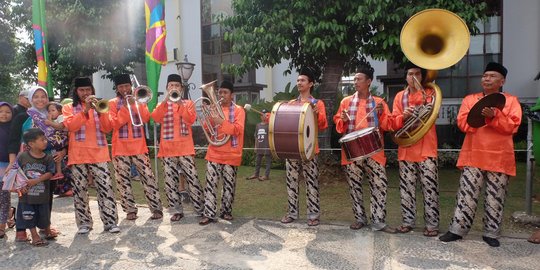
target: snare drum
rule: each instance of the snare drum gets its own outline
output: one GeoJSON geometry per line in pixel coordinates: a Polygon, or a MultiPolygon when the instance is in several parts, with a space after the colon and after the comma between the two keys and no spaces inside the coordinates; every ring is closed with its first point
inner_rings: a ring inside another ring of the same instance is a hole
{"type": "Polygon", "coordinates": [[[317,142],[317,126],[313,109],[309,103],[298,103],[278,102],[273,106],[269,123],[269,147],[274,158],[310,160],[315,156],[315,150],[317,142]]]}
{"type": "Polygon", "coordinates": [[[354,161],[366,158],[382,150],[383,148],[382,140],[382,136],[378,128],[373,127],[370,127],[352,132],[342,137],[339,141],[343,148],[345,152],[346,157],[348,161],[354,161]]]}

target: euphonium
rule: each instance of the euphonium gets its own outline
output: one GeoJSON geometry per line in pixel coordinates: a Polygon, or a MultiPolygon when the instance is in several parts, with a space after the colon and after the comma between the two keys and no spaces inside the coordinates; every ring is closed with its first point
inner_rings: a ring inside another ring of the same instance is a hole
{"type": "Polygon", "coordinates": [[[221,100],[218,100],[214,89],[214,85],[216,81],[211,82],[203,85],[199,88],[208,96],[206,97],[201,97],[194,101],[194,105],[196,109],[197,114],[197,118],[203,127],[203,130],[208,141],[210,145],[219,146],[223,145],[230,139],[230,135],[222,133],[218,133],[218,127],[212,123],[212,118],[217,117],[221,118],[225,121],[228,121],[225,116],[221,108],[221,100]]]}
{"type": "MultiPolygon", "coordinates": [[[[440,89],[436,84],[431,82],[435,79],[436,74],[436,70],[446,68],[455,64],[465,55],[469,47],[470,35],[467,25],[459,16],[449,11],[441,9],[428,9],[417,13],[410,18],[403,27],[400,36],[400,45],[403,52],[408,59],[418,66],[428,70],[428,74],[424,80],[423,88],[430,88],[434,90],[434,94],[430,99],[425,97],[425,91],[420,87],[424,94],[424,105],[416,106],[412,116],[406,120],[403,127],[394,134],[393,139],[399,146],[409,146],[419,141],[431,128],[435,124],[442,102],[442,94],[440,89]]],[[[421,82],[417,82],[419,86],[421,82]]]]}

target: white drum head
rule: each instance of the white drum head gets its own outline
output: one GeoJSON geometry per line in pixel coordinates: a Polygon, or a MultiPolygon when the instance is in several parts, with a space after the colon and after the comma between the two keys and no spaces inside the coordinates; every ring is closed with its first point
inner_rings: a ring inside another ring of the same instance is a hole
{"type": "Polygon", "coordinates": [[[304,103],[299,121],[299,132],[298,136],[299,144],[299,150],[303,160],[309,160],[313,158],[315,154],[315,149],[317,144],[318,130],[317,124],[314,113],[313,109],[309,103],[304,103]]]}

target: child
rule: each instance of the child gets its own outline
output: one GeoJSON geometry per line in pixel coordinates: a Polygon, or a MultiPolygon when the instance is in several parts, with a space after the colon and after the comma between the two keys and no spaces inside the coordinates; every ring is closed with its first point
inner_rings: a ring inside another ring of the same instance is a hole
{"type": "MultiPolygon", "coordinates": [[[[62,105],[57,102],[50,102],[47,106],[48,118],[49,119],[45,120],[45,124],[52,127],[57,130],[65,131],[67,130],[63,124],[62,105]]],[[[56,172],[50,180],[58,180],[64,178],[62,171],[62,160],[57,160],[55,166],[56,168],[56,172]]],[[[63,149],[54,149],[51,154],[52,155],[56,154],[54,151],[59,151],[63,149]]]]}
{"type": "MultiPolygon", "coordinates": [[[[2,180],[5,171],[9,163],[9,157],[7,147],[9,140],[9,136],[10,126],[13,114],[13,110],[10,104],[4,102],[0,102],[0,189],[3,185],[2,180]]],[[[8,191],[0,190],[0,238],[4,238],[5,234],[6,224],[11,228],[14,220],[10,220],[11,215],[11,211],[10,192],[8,191]]]]}
{"type": "Polygon", "coordinates": [[[19,199],[17,214],[17,228],[26,229],[30,229],[32,240],[32,245],[37,246],[44,246],[48,243],[40,237],[36,228],[37,227],[45,230],[46,235],[56,237],[51,233],[50,222],[49,198],[50,194],[50,179],[55,171],[55,164],[51,155],[47,155],[44,151],[47,147],[48,142],[43,131],[37,128],[32,128],[23,134],[23,141],[29,148],[29,150],[21,153],[17,159],[19,165],[28,179],[27,186],[21,190],[22,195],[19,199]]]}
{"type": "Polygon", "coordinates": [[[256,131],[255,135],[256,141],[255,140],[256,162],[255,173],[246,179],[248,180],[258,179],[259,181],[270,180],[269,176],[272,162],[272,158],[270,153],[268,139],[268,124],[270,116],[270,113],[266,112],[268,111],[263,108],[261,116],[261,122],[257,124],[255,131],[256,131]],[[266,166],[265,175],[259,177],[260,168],[263,156],[265,157],[266,162],[266,166]]]}

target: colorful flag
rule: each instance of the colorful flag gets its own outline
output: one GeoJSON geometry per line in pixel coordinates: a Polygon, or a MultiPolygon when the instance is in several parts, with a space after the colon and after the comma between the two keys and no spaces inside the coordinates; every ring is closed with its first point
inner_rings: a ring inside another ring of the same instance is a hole
{"type": "Polygon", "coordinates": [[[54,97],[54,92],[53,94],[51,75],[48,68],[49,62],[48,49],[46,37],[47,33],[45,13],[45,0],[32,0],[32,13],[33,27],[35,48],[37,60],[38,72],[38,84],[46,89],[48,94],[50,98],[54,97]]]}
{"type": "Polygon", "coordinates": [[[157,96],[159,79],[161,70],[161,65],[167,64],[167,56],[165,42],[166,34],[165,19],[164,0],[145,0],[146,33],[146,63],[147,83],[153,93],[153,98],[148,104],[149,111],[153,111],[157,103],[157,96]]]}

